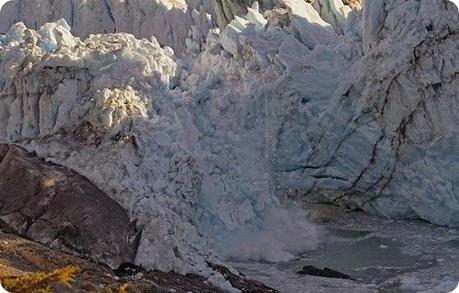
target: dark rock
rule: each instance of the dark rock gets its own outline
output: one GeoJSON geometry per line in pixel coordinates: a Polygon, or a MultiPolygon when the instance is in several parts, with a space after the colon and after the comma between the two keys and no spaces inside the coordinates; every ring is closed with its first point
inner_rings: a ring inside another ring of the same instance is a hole
{"type": "Polygon", "coordinates": [[[233,287],[243,292],[256,293],[275,293],[280,292],[272,288],[267,286],[260,282],[253,280],[247,278],[242,275],[239,275],[232,272],[224,266],[211,263],[207,263],[210,267],[217,271],[225,277],[225,279],[229,281],[233,287]]]}
{"type": "Polygon", "coordinates": [[[127,293],[168,293],[172,292],[179,293],[197,292],[202,293],[225,293],[224,291],[208,283],[205,278],[194,275],[180,275],[172,272],[166,273],[157,271],[147,272],[138,267],[128,264],[120,266],[125,270],[136,269],[136,273],[131,272],[124,276],[115,276],[115,272],[103,264],[97,264],[74,255],[51,249],[16,235],[7,234],[0,231],[0,275],[5,276],[14,276],[29,272],[49,272],[70,265],[76,266],[79,270],[73,282],[71,282],[71,287],[55,285],[51,288],[53,293],[111,292],[119,292],[119,288],[124,285],[128,285],[127,293]]]}
{"type": "Polygon", "coordinates": [[[131,276],[135,275],[139,273],[143,273],[144,271],[142,267],[138,266],[133,263],[122,263],[115,271],[114,269],[115,274],[119,277],[124,277],[131,276]]]}
{"type": "Polygon", "coordinates": [[[124,209],[95,186],[87,179],[70,169],[45,162],[36,156],[16,146],[4,144],[0,144],[0,218],[12,229],[17,233],[53,248],[76,253],[115,268],[124,263],[132,262],[135,256],[139,236],[124,209]]]}
{"type": "Polygon", "coordinates": [[[297,272],[297,274],[308,275],[321,277],[330,278],[336,278],[343,279],[354,280],[353,278],[348,275],[334,270],[326,267],[323,268],[325,269],[320,269],[316,267],[311,265],[306,265],[308,266],[304,266],[301,270],[297,272]]]}

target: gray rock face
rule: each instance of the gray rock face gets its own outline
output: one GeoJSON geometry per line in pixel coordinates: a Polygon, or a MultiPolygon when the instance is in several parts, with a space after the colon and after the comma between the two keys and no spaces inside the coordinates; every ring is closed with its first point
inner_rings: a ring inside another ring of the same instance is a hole
{"type": "Polygon", "coordinates": [[[1,205],[0,218],[18,233],[22,235],[51,247],[71,252],[77,252],[80,256],[88,257],[115,268],[124,263],[133,261],[136,253],[138,235],[125,210],[117,204],[85,178],[75,172],[63,167],[47,163],[35,156],[16,146],[4,144],[0,144],[0,201],[1,205]]]}

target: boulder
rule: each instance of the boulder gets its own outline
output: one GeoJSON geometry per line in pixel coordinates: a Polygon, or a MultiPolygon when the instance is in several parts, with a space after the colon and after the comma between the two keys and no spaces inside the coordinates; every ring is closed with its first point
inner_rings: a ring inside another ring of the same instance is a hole
{"type": "Polygon", "coordinates": [[[134,224],[130,222],[127,212],[88,180],[70,169],[45,162],[36,156],[14,145],[0,144],[0,219],[10,226],[16,233],[39,242],[53,248],[76,253],[80,255],[108,265],[112,268],[116,268],[121,264],[133,261],[136,253],[139,235],[134,224]]]}

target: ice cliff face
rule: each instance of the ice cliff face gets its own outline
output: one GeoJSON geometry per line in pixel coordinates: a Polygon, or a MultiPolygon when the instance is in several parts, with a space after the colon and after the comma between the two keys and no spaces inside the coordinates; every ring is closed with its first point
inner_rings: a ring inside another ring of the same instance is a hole
{"type": "Polygon", "coordinates": [[[318,169],[308,173],[321,179],[306,179],[308,193],[320,191],[333,201],[350,200],[367,210],[383,214],[389,217],[419,217],[441,225],[458,226],[458,194],[455,190],[459,180],[453,166],[457,160],[456,144],[457,114],[458,107],[457,78],[458,65],[454,61],[457,57],[457,42],[458,16],[454,4],[440,1],[394,1],[376,2],[370,1],[364,6],[362,38],[363,57],[354,65],[349,79],[341,83],[331,106],[312,131],[321,130],[316,150],[310,153],[307,165],[318,169]]]}
{"type": "MultiPolygon", "coordinates": [[[[245,237],[274,219],[298,228],[298,238],[291,240],[304,246],[276,245],[271,249],[259,241],[269,253],[259,258],[280,260],[314,244],[315,229],[296,224],[304,215],[272,217],[288,198],[325,201],[397,218],[419,217],[441,225],[459,226],[459,195],[456,190],[459,180],[454,164],[458,159],[456,130],[458,125],[457,71],[458,13],[453,4],[443,1],[421,0],[350,1],[328,0],[307,1],[297,0],[264,1],[260,4],[247,1],[184,2],[116,1],[76,1],[44,2],[35,7],[28,1],[14,1],[1,10],[0,29],[4,31],[15,21],[22,20],[37,30],[28,29],[24,24],[15,24],[0,41],[0,138],[19,144],[47,159],[72,168],[86,177],[125,208],[143,231],[136,263],[165,270],[204,272],[207,260],[218,258],[210,247],[222,242],[235,243],[234,237],[245,237]],[[126,31],[149,38],[140,40],[123,33],[87,36],[90,32],[126,31]],[[62,17],[68,19],[44,25],[40,24],[62,17]]],[[[274,235],[286,238],[284,234],[270,231],[274,235]]]]}

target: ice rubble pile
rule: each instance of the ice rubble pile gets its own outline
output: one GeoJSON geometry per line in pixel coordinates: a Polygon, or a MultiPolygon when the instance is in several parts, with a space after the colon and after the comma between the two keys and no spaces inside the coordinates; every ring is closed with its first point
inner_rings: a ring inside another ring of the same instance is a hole
{"type": "MultiPolygon", "coordinates": [[[[250,1],[173,1],[90,1],[87,7],[76,0],[57,2],[53,5],[43,0],[35,11],[29,1],[17,1],[5,6],[0,16],[0,31],[19,19],[33,26],[64,16],[76,34],[85,37],[91,32],[126,31],[149,38],[140,40],[124,33],[91,35],[83,41],[71,35],[69,25],[63,20],[47,24],[34,31],[16,23],[0,41],[0,137],[35,151],[43,158],[72,168],[89,179],[128,210],[143,232],[136,263],[165,270],[204,272],[206,259],[218,257],[208,246],[245,234],[247,224],[262,227],[267,215],[280,206],[284,197],[326,201],[393,217],[419,217],[441,225],[459,226],[459,195],[457,188],[459,177],[454,164],[459,158],[457,135],[458,113],[457,79],[458,13],[453,4],[429,0],[407,0],[364,1],[362,9],[359,1],[322,0],[313,1],[287,0],[254,2],[250,1]],[[19,14],[13,13],[18,6],[24,7],[19,14]]],[[[297,248],[284,245],[282,255],[297,252],[297,248]]],[[[303,227],[310,240],[314,238],[315,229],[303,227]]],[[[286,226],[291,221],[282,216],[286,226]]]]}

